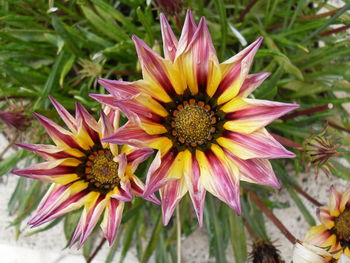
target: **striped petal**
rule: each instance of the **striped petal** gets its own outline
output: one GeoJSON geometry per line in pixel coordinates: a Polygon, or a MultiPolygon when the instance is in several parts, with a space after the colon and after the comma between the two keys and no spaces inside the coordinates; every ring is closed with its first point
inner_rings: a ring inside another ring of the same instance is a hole
{"type": "Polygon", "coordinates": [[[295,109],[300,106],[296,104],[290,104],[263,100],[247,99],[235,98],[224,105],[221,109],[226,113],[227,113],[225,117],[227,121],[224,125],[225,129],[237,132],[246,133],[251,133],[259,129],[264,127],[269,124],[276,119],[290,111],[295,109]]]}
{"type": "Polygon", "coordinates": [[[62,159],[35,164],[32,165],[26,168],[14,170],[13,169],[12,173],[17,175],[29,178],[47,182],[58,182],[62,184],[66,184],[78,179],[80,178],[76,174],[76,167],[82,162],[73,158],[66,158],[62,159]]]}
{"type": "Polygon", "coordinates": [[[184,158],[184,172],[185,182],[191,198],[196,214],[199,224],[202,228],[203,224],[203,213],[206,191],[200,179],[200,168],[197,160],[194,154],[193,154],[186,150],[184,158]]]}
{"type": "MultiPolygon", "coordinates": [[[[107,137],[111,135],[115,132],[115,130],[110,120],[102,110],[100,110],[100,114],[101,118],[100,117],[101,123],[101,138],[107,137]]],[[[109,147],[114,157],[118,155],[118,145],[116,144],[110,144],[102,142],[103,149],[104,148],[108,148],[109,145],[109,147]]]]}
{"type": "Polygon", "coordinates": [[[187,190],[187,189],[184,178],[182,176],[182,178],[168,182],[165,186],[160,189],[161,201],[162,209],[163,221],[163,225],[167,225],[172,216],[175,209],[182,197],[186,194],[187,190]]]}
{"type": "Polygon", "coordinates": [[[71,248],[75,242],[79,239],[78,248],[81,248],[83,244],[91,233],[98,221],[104,209],[105,209],[107,200],[103,198],[100,194],[96,192],[91,192],[94,194],[90,198],[90,202],[86,204],[83,211],[77,226],[70,243],[71,248]]]}
{"type": "Polygon", "coordinates": [[[34,227],[35,227],[50,221],[69,212],[78,209],[83,206],[86,201],[89,200],[90,194],[87,188],[87,183],[77,182],[71,185],[67,188],[64,186],[51,186],[49,190],[46,194],[41,202],[37,211],[28,223],[34,227]]]}
{"type": "Polygon", "coordinates": [[[197,29],[197,25],[196,25],[191,12],[190,10],[187,10],[186,16],[181,34],[178,44],[177,50],[176,53],[176,58],[180,56],[187,48],[189,44],[190,44],[195,33],[197,29]]]}
{"type": "Polygon", "coordinates": [[[174,151],[170,151],[162,157],[160,152],[158,152],[149,169],[147,173],[146,183],[145,186],[144,197],[147,197],[158,190],[171,180],[178,179],[181,177],[183,169],[182,166],[183,166],[182,162],[183,153],[178,154],[174,151]]]}
{"type": "Polygon", "coordinates": [[[146,197],[144,197],[144,193],[145,193],[144,189],[145,189],[144,185],[140,179],[136,176],[133,175],[129,180],[130,180],[131,190],[133,195],[141,197],[158,205],[160,205],[161,204],[157,197],[156,198],[155,194],[152,194],[146,197]]]}
{"type": "Polygon", "coordinates": [[[330,215],[330,211],[326,208],[322,207],[317,209],[317,216],[321,223],[327,227],[328,229],[332,229],[334,226],[334,217],[330,215]]]}
{"type": "Polygon", "coordinates": [[[328,239],[332,234],[331,233],[325,226],[321,225],[317,226],[315,226],[311,227],[306,236],[304,240],[305,242],[318,246],[323,247],[323,245],[328,239]]]}
{"type": "Polygon", "coordinates": [[[224,202],[234,210],[237,214],[241,213],[240,203],[239,178],[239,172],[237,168],[234,163],[228,160],[222,150],[219,146],[213,144],[210,150],[206,151],[205,153],[198,150],[196,152],[196,158],[199,164],[201,174],[200,179],[206,190],[224,202]]]}
{"type": "Polygon", "coordinates": [[[116,80],[100,79],[99,78],[98,83],[104,87],[107,91],[118,99],[133,96],[141,92],[142,88],[136,83],[138,82],[129,82],[121,80],[116,80]]]}
{"type": "Polygon", "coordinates": [[[174,61],[176,54],[178,42],[166,18],[164,14],[162,12],[160,15],[161,32],[162,32],[163,45],[164,57],[169,60],[174,61]]]}
{"type": "Polygon", "coordinates": [[[228,131],[224,131],[223,136],[218,138],[217,141],[221,146],[229,150],[233,154],[239,158],[244,160],[248,159],[257,158],[267,159],[282,158],[291,158],[295,157],[295,154],[287,150],[278,142],[264,129],[261,129],[250,134],[243,134],[235,132],[228,131]]]}
{"type": "Polygon", "coordinates": [[[107,204],[106,208],[105,209],[103,220],[100,225],[104,234],[105,237],[110,245],[112,244],[115,239],[117,233],[121,222],[123,210],[124,208],[124,202],[119,201],[113,198],[111,198],[107,204]]]}
{"type": "Polygon", "coordinates": [[[261,83],[272,73],[264,72],[262,73],[252,74],[247,76],[242,85],[237,95],[237,97],[241,97],[244,98],[253,93],[255,89],[261,85],[261,83]]]}
{"type": "MultiPolygon", "coordinates": [[[[16,143],[16,146],[20,147],[27,150],[31,151],[37,154],[46,160],[53,160],[67,158],[72,156],[67,153],[62,149],[58,147],[53,145],[35,144],[20,143],[16,143]]],[[[83,155],[79,156],[73,156],[76,157],[82,157],[83,155]]]]}
{"type": "Polygon", "coordinates": [[[246,181],[252,183],[270,186],[274,188],[279,189],[281,186],[276,177],[271,165],[269,161],[265,159],[253,159],[243,160],[238,158],[229,151],[225,149],[224,151],[227,156],[233,160],[237,167],[239,167],[240,180],[246,181]]]}
{"type": "Polygon", "coordinates": [[[330,188],[330,192],[329,207],[330,215],[333,216],[339,216],[340,213],[339,208],[341,200],[341,195],[333,185],[330,188]]]}
{"type": "Polygon", "coordinates": [[[80,103],[76,103],[76,117],[78,129],[78,134],[79,134],[77,139],[84,140],[84,141],[88,146],[89,147],[93,145],[95,144],[93,143],[99,143],[100,139],[99,134],[100,128],[97,122],[85,108],[80,103]]]}
{"type": "Polygon", "coordinates": [[[176,60],[181,66],[183,75],[186,79],[187,85],[192,93],[192,94],[196,94],[200,91],[207,94],[211,97],[215,92],[221,79],[221,75],[219,65],[214,47],[213,46],[209,31],[204,18],[202,18],[190,42],[181,55],[176,60]]]}
{"type": "Polygon", "coordinates": [[[103,139],[102,141],[110,143],[119,144],[127,144],[135,147],[142,148],[151,148],[160,150],[162,153],[162,155],[168,152],[172,146],[172,143],[170,139],[157,135],[150,135],[141,129],[136,124],[132,122],[128,122],[116,132],[112,135],[103,139]]]}
{"type": "Polygon", "coordinates": [[[350,202],[350,188],[349,188],[342,194],[341,201],[339,207],[339,211],[342,212],[343,212],[345,208],[350,202]]]}
{"type": "Polygon", "coordinates": [[[78,132],[77,131],[76,121],[74,117],[56,100],[51,96],[49,96],[49,98],[57,111],[61,118],[70,130],[74,133],[78,132]]]}
{"type": "Polygon", "coordinates": [[[61,127],[49,119],[39,114],[35,113],[33,113],[34,115],[40,122],[44,127],[47,132],[57,146],[65,149],[69,148],[73,148],[72,150],[78,154],[82,155],[82,153],[78,151],[84,151],[84,148],[76,142],[77,141],[73,138],[73,134],[70,132],[61,127]]]}
{"type": "Polygon", "coordinates": [[[131,164],[131,171],[133,174],[136,170],[139,164],[146,160],[154,151],[153,149],[137,149],[133,148],[133,150],[126,155],[128,164],[131,164]]]}
{"type": "Polygon", "coordinates": [[[66,203],[70,203],[74,200],[81,198],[86,195],[87,192],[85,190],[87,187],[87,183],[80,182],[76,182],[65,185],[52,184],[41,201],[36,211],[34,216],[29,220],[28,224],[33,225],[37,225],[42,224],[46,222],[48,217],[52,217],[53,216],[57,217],[57,212],[60,213],[62,209],[56,209],[60,207],[63,208],[62,204],[66,203]],[[77,198],[77,193],[78,195],[79,198],[77,198]]]}
{"type": "Polygon", "coordinates": [[[216,92],[214,96],[218,99],[218,106],[232,99],[237,95],[247,76],[255,54],[257,51],[263,40],[261,36],[253,43],[233,57],[220,64],[220,68],[222,73],[222,79],[216,92]]]}
{"type": "Polygon", "coordinates": [[[164,89],[168,96],[172,97],[178,94],[182,94],[186,87],[186,84],[181,76],[180,72],[178,67],[174,67],[170,61],[163,58],[144,43],[142,40],[135,36],[132,36],[139,59],[142,67],[143,79],[148,82],[152,86],[157,86],[161,89],[164,89]]]}

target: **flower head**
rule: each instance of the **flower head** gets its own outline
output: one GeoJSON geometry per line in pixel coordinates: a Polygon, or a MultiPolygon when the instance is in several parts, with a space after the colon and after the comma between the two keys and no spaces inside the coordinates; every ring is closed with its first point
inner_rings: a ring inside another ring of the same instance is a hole
{"type": "Polygon", "coordinates": [[[0,111],[0,121],[1,121],[11,128],[14,128],[20,131],[23,131],[29,126],[30,122],[28,117],[21,111],[0,111]]]}
{"type": "Polygon", "coordinates": [[[335,157],[342,154],[336,150],[342,145],[338,144],[334,144],[341,138],[335,138],[337,139],[332,138],[332,135],[326,135],[327,130],[328,126],[325,126],[322,131],[318,134],[314,134],[313,129],[311,132],[311,136],[306,139],[303,144],[304,150],[304,155],[309,162],[308,169],[311,165],[314,167],[315,175],[318,176],[318,169],[322,169],[327,176],[331,174],[330,168],[337,169],[333,165],[329,160],[330,158],[335,157]]]}
{"type": "Polygon", "coordinates": [[[311,227],[306,236],[304,241],[319,247],[324,248],[335,257],[334,258],[338,259],[342,253],[350,257],[350,187],[343,193],[338,192],[333,185],[330,190],[331,193],[330,198],[329,205],[318,209],[317,213],[319,219],[322,224],[317,226],[311,227]]]}
{"type": "Polygon", "coordinates": [[[253,245],[253,249],[251,253],[250,252],[250,257],[253,263],[282,263],[284,262],[281,258],[279,251],[269,240],[261,239],[259,239],[254,241],[253,245]]]}
{"type": "Polygon", "coordinates": [[[316,246],[309,244],[305,242],[301,243],[297,242],[294,247],[293,256],[293,263],[323,263],[332,262],[333,259],[330,253],[329,254],[326,250],[316,246]]]}
{"type": "Polygon", "coordinates": [[[190,11],[188,11],[180,39],[177,40],[164,15],[160,15],[163,42],[164,58],[147,46],[142,40],[135,36],[133,38],[142,68],[143,79],[135,82],[115,81],[103,79],[99,82],[109,91],[111,95],[90,95],[100,102],[120,109],[128,116],[129,122],[112,135],[107,137],[103,141],[114,143],[121,143],[139,147],[153,148],[159,150],[148,172],[145,189],[145,196],[159,190],[162,198],[163,222],[167,224],[177,204],[184,195],[189,192],[198,218],[201,225],[206,190],[227,204],[240,214],[239,185],[240,180],[267,185],[278,188],[279,184],[267,159],[274,158],[292,158],[294,154],[286,150],[268,133],[264,127],[278,117],[298,107],[299,105],[250,99],[246,97],[252,92],[268,77],[269,73],[248,74],[255,53],[262,42],[262,37],[233,57],[219,64],[204,17],[197,26],[190,11]]]}
{"type": "MultiPolygon", "coordinates": [[[[38,226],[54,219],[71,211],[84,207],[81,217],[71,241],[71,246],[79,239],[80,248],[102,216],[101,227],[106,238],[111,245],[115,237],[120,223],[125,202],[132,200],[133,195],[143,196],[143,184],[134,174],[138,164],[144,160],[152,153],[152,149],[137,149],[125,145],[119,152],[118,146],[103,142],[101,138],[111,135],[117,130],[119,121],[119,112],[108,107],[101,111],[101,117],[98,123],[81,104],[77,103],[75,119],[61,104],[51,98],[53,104],[70,131],[66,130],[47,118],[38,114],[36,116],[56,145],[31,144],[21,143],[18,146],[36,153],[47,161],[26,168],[12,171],[16,175],[53,183],[41,202],[34,216],[30,219],[29,224],[33,226],[38,226]]],[[[149,196],[150,201],[158,202],[154,196],[149,196]]]]}

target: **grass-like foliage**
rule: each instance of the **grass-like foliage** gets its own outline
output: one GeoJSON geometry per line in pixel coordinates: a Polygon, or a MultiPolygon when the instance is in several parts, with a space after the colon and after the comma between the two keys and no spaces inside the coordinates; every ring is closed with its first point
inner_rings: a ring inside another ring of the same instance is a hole
{"type": "MultiPolygon", "coordinates": [[[[334,133],[333,137],[341,137],[341,155],[349,162],[350,130],[349,114],[344,108],[344,103],[349,102],[350,82],[350,45],[348,29],[350,25],[350,1],[339,8],[332,5],[330,1],[280,0],[238,0],[189,0],[180,2],[178,13],[167,15],[175,34],[179,35],[187,8],[191,9],[197,22],[205,15],[220,62],[228,59],[261,36],[265,39],[255,58],[251,72],[272,72],[271,76],[253,94],[254,98],[300,104],[299,113],[293,113],[273,123],[267,127],[283,144],[298,155],[295,159],[272,160],[272,164],[277,176],[310,225],[315,225],[314,211],[308,211],[299,194],[305,194],[296,179],[297,174],[304,171],[310,162],[313,169],[322,169],[326,164],[330,175],[350,180],[349,170],[336,159],[329,159],[327,164],[312,161],[305,150],[312,127],[316,136],[329,122],[327,133],[334,133]]],[[[73,0],[69,1],[25,0],[0,0],[0,112],[14,113],[9,118],[12,123],[1,117],[2,132],[10,143],[9,147],[1,147],[0,176],[5,175],[23,159],[27,164],[40,161],[34,155],[22,150],[3,159],[4,152],[16,141],[35,143],[49,143],[49,139],[31,113],[37,112],[60,122],[56,113],[48,99],[48,95],[53,96],[69,110],[73,110],[75,101],[79,101],[93,114],[97,115],[101,105],[89,97],[90,93],[106,93],[97,82],[98,78],[121,79],[131,81],[142,78],[140,68],[131,35],[135,34],[160,53],[162,44],[159,20],[160,7],[156,2],[141,0],[73,0]]],[[[180,202],[177,221],[175,216],[167,227],[162,227],[160,207],[136,197],[125,209],[117,240],[111,248],[106,262],[114,262],[116,251],[122,252],[118,262],[122,261],[130,248],[135,246],[140,262],[147,262],[153,254],[156,262],[178,262],[177,244],[181,224],[181,235],[187,236],[197,229],[198,224],[188,195],[180,202]]],[[[268,209],[283,209],[287,204],[269,201],[269,195],[274,189],[247,183],[241,183],[242,216],[238,216],[230,209],[207,194],[204,221],[210,244],[210,254],[218,262],[232,262],[226,259],[226,251],[231,245],[237,263],[247,262],[249,248],[244,225],[248,225],[255,236],[269,239],[264,227],[264,219],[258,203],[254,202],[251,193],[258,195],[268,209]]],[[[9,213],[16,217],[12,223],[20,236],[30,215],[37,206],[48,187],[46,183],[20,178],[8,204],[9,213]]],[[[69,242],[80,215],[79,211],[57,219],[46,225],[26,234],[34,234],[49,229],[59,223],[64,223],[64,234],[69,242]]],[[[89,262],[101,239],[99,230],[94,232],[84,246],[82,252],[89,262]]],[[[137,173],[144,181],[150,160],[138,168],[137,173]]],[[[310,172],[313,181],[314,174],[310,172]]],[[[170,12],[163,7],[163,11],[170,12]]]]}

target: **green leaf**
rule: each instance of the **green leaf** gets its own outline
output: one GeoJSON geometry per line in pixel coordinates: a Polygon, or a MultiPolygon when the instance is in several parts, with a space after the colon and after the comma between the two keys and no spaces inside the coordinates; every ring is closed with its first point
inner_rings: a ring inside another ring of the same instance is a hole
{"type": "Polygon", "coordinates": [[[147,34],[147,37],[148,41],[145,41],[151,46],[153,46],[154,40],[154,36],[153,31],[151,27],[151,25],[147,18],[143,12],[141,8],[142,7],[138,7],[136,11],[139,21],[143,26],[147,34]]]}
{"type": "Polygon", "coordinates": [[[146,248],[143,253],[142,256],[141,263],[147,263],[150,258],[153,252],[156,248],[157,244],[159,240],[162,229],[161,211],[158,211],[158,215],[152,232],[151,236],[146,248]]]}
{"type": "Polygon", "coordinates": [[[231,240],[231,244],[233,249],[235,261],[237,263],[245,263],[247,260],[247,249],[246,238],[242,217],[239,216],[235,214],[232,210],[228,210],[228,215],[230,227],[231,240]]]}

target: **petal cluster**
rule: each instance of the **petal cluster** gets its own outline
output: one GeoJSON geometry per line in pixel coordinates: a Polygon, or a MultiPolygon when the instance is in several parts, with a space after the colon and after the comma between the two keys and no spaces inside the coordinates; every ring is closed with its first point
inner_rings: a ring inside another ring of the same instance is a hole
{"type": "MultiPolygon", "coordinates": [[[[141,149],[125,146],[119,152],[118,145],[102,142],[101,138],[109,136],[116,132],[119,126],[119,111],[106,107],[100,113],[101,119],[97,122],[81,104],[77,103],[75,118],[65,108],[54,99],[50,98],[61,118],[68,128],[67,130],[44,116],[36,114],[36,116],[54,142],[54,145],[32,144],[21,143],[16,145],[42,156],[46,161],[26,168],[11,171],[15,174],[26,177],[52,183],[34,215],[29,222],[34,228],[76,209],[83,207],[81,216],[71,241],[71,247],[77,240],[80,248],[102,217],[101,227],[105,237],[111,244],[115,238],[120,223],[125,202],[132,200],[133,195],[142,196],[144,191],[144,185],[134,174],[138,164],[145,160],[154,151],[150,149],[141,149]]],[[[148,199],[157,203],[155,196],[151,195],[148,199]]]]}
{"type": "Polygon", "coordinates": [[[106,95],[93,94],[91,96],[100,102],[114,108],[118,108],[127,115],[129,122],[113,134],[102,140],[105,142],[157,149],[158,152],[147,174],[144,197],[159,190],[162,199],[163,223],[167,224],[178,202],[189,191],[200,225],[203,221],[204,200],[207,191],[226,203],[239,214],[241,210],[239,185],[240,180],[271,186],[276,188],[280,187],[268,159],[277,158],[293,158],[295,155],[284,148],[266,131],[265,126],[289,111],[296,109],[299,105],[246,98],[269,76],[269,73],[249,74],[253,58],[264,39],[260,38],[233,57],[221,63],[219,63],[204,17],[197,26],[190,11],[188,10],[179,41],[175,36],[164,15],[160,15],[164,57],[160,56],[137,37],[133,38],[142,68],[143,79],[134,82],[116,81],[103,79],[99,81],[110,94],[106,95]],[[206,119],[209,115],[209,121],[201,126],[196,120],[201,113],[206,119]],[[188,114],[188,122],[177,120],[179,114],[188,114]],[[201,128],[201,133],[195,132],[201,128]],[[206,132],[207,136],[201,136],[206,132]]]}
{"type": "Polygon", "coordinates": [[[322,207],[318,209],[317,214],[321,224],[317,226],[311,227],[306,236],[304,241],[323,248],[333,255],[334,258],[338,259],[342,253],[350,257],[350,231],[349,227],[350,217],[350,188],[342,193],[337,191],[333,185],[330,190],[330,198],[328,206],[322,207]]]}

